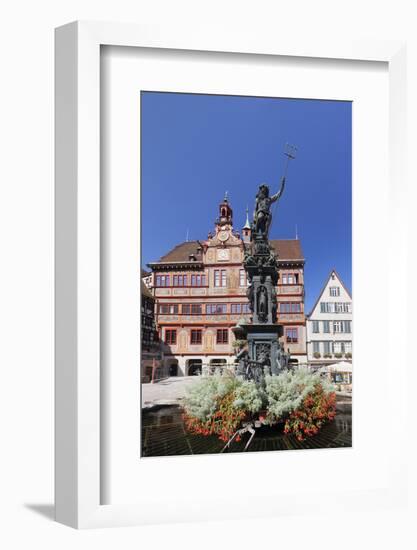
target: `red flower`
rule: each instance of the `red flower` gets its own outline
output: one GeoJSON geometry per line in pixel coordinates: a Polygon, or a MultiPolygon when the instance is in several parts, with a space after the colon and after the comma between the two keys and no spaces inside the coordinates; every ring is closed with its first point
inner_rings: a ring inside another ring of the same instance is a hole
{"type": "Polygon", "coordinates": [[[314,389],[304,400],[299,408],[291,413],[286,422],[284,432],[287,433],[293,433],[299,441],[304,440],[304,435],[311,436],[317,434],[322,425],[327,421],[333,420],[336,415],[335,403],[336,399],[335,393],[326,395],[322,387],[319,383],[314,389]]]}

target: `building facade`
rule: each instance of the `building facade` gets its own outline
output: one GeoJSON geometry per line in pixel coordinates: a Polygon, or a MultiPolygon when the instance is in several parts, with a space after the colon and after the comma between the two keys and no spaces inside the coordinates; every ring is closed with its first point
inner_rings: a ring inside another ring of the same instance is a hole
{"type": "Polygon", "coordinates": [[[143,279],[141,279],[141,382],[150,382],[154,380],[163,378],[166,374],[165,365],[163,359],[162,352],[155,321],[155,299],[150,291],[147,287],[143,279]]]}
{"type": "Polygon", "coordinates": [[[352,357],[352,298],[336,271],[332,270],[311,312],[307,318],[307,357],[310,364],[322,365],[344,361],[351,361],[352,357]]]}
{"type": "MultiPolygon", "coordinates": [[[[148,264],[152,271],[152,292],[156,301],[155,314],[157,326],[163,349],[165,363],[171,375],[191,375],[199,373],[206,367],[230,364],[234,362],[234,336],[231,330],[242,317],[249,320],[251,315],[246,294],[248,285],[242,262],[246,245],[250,242],[251,230],[248,217],[240,235],[233,229],[233,211],[226,196],[219,206],[219,216],[215,223],[214,232],[210,232],[206,240],[184,242],[178,245],[156,262],[148,264]]],[[[283,342],[286,349],[290,350],[293,360],[300,363],[306,361],[306,333],[304,303],[304,261],[299,240],[270,240],[278,257],[280,278],[276,289],[278,302],[278,322],[284,326],[283,342]]]]}
{"type": "Polygon", "coordinates": [[[152,273],[142,269],[141,278],[142,276],[142,281],[148,289],[152,287],[152,273]]]}

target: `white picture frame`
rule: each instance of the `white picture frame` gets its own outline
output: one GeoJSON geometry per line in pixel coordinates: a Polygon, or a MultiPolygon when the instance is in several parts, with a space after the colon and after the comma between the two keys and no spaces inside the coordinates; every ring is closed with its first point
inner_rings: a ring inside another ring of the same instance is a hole
{"type": "MultiPolygon", "coordinates": [[[[209,28],[187,28],[179,29],[107,23],[76,22],[56,29],[56,311],[56,521],[78,528],[128,525],[160,521],[151,505],[148,509],[130,504],[101,504],[101,457],[100,344],[100,49],[102,45],[215,52],[223,52],[343,60],[379,61],[388,63],[390,90],[389,95],[390,185],[397,199],[393,212],[395,234],[400,234],[403,203],[400,198],[406,186],[403,168],[406,140],[405,84],[406,70],[405,44],[400,41],[373,40],[328,42],[324,39],[315,40],[272,36],[227,29],[217,29],[214,35],[209,28]]],[[[401,502],[405,497],[406,478],[400,472],[391,472],[384,492],[365,489],[359,494],[349,496],[352,507],[378,502],[401,502]]],[[[406,388],[406,369],[404,361],[398,369],[396,382],[399,390],[396,396],[400,416],[406,414],[401,400],[406,388]]],[[[164,521],[175,521],[180,517],[173,501],[165,504],[164,521]]],[[[296,508],[296,496],[270,510],[272,515],[296,508]]],[[[405,430],[400,428],[396,458],[403,458],[405,430]]],[[[311,506],[317,499],[317,495],[310,495],[305,502],[311,506]]],[[[397,252],[406,255],[406,247],[397,252]]],[[[232,510],[227,517],[235,517],[232,510]]]]}

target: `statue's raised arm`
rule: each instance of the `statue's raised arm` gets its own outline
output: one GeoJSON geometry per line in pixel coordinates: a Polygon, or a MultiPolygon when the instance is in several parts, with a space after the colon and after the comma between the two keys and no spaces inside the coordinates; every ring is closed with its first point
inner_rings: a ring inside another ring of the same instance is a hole
{"type": "Polygon", "coordinates": [[[281,186],[278,192],[270,198],[271,202],[272,203],[278,200],[281,196],[282,195],[285,188],[285,182],[286,180],[284,175],[281,179],[281,186]]]}

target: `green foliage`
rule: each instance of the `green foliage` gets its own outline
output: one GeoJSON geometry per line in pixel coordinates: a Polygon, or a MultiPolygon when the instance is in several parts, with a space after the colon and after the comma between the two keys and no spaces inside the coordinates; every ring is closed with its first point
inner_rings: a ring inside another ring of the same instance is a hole
{"type": "Polygon", "coordinates": [[[300,442],[307,436],[312,436],[318,433],[320,429],[325,422],[333,420],[336,414],[336,396],[334,392],[326,392],[322,384],[316,384],[312,392],[309,392],[297,409],[290,414],[285,423],[284,433],[293,433],[300,442]]]}
{"type": "Polygon", "coordinates": [[[241,349],[245,346],[246,342],[246,341],[241,339],[237,339],[232,342],[232,347],[239,350],[240,349],[241,349]]]}
{"type": "Polygon", "coordinates": [[[314,390],[315,385],[325,383],[318,373],[313,373],[307,369],[302,368],[286,371],[277,376],[270,376],[266,377],[266,391],[268,398],[268,412],[267,419],[268,423],[272,424],[278,421],[299,407],[307,395],[314,390]]]}
{"type": "Polygon", "coordinates": [[[246,415],[246,411],[236,408],[233,403],[234,397],[233,391],[229,393],[218,399],[215,413],[206,420],[203,421],[189,415],[185,412],[183,416],[187,430],[193,433],[206,436],[216,434],[220,440],[227,442],[240,426],[246,415]]]}
{"type": "Polygon", "coordinates": [[[195,384],[188,389],[184,401],[184,409],[188,415],[196,418],[201,421],[207,421],[216,411],[218,407],[218,401],[233,391],[238,386],[242,383],[239,379],[229,374],[222,375],[216,375],[203,377],[195,384]]]}
{"type": "Polygon", "coordinates": [[[314,411],[320,411],[320,423],[312,419],[313,424],[309,425],[302,420],[307,427],[306,436],[316,433],[314,426],[320,427],[322,422],[331,417],[326,410],[328,396],[333,395],[334,389],[327,379],[321,378],[319,374],[303,368],[283,372],[277,376],[265,375],[265,385],[259,385],[252,381],[246,381],[231,374],[203,377],[188,390],[184,402],[184,417],[187,428],[194,433],[205,435],[216,434],[223,440],[227,440],[241,424],[243,419],[258,418],[262,415],[262,422],[272,425],[282,421],[291,420],[287,425],[287,429],[299,435],[304,429],[297,424],[299,416],[291,416],[301,410],[308,410],[311,404],[307,397],[312,395],[316,397],[314,404],[314,411]]]}
{"type": "Polygon", "coordinates": [[[266,408],[267,400],[266,394],[262,387],[257,385],[252,381],[245,381],[236,387],[234,394],[234,405],[236,408],[245,410],[254,413],[258,412],[264,408],[266,408]]]}

